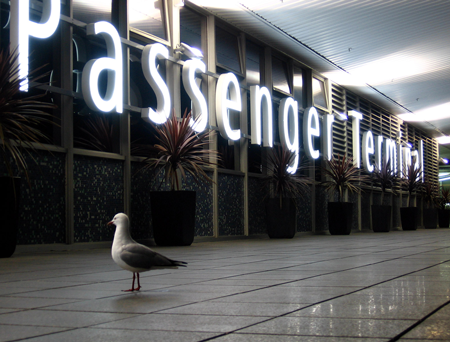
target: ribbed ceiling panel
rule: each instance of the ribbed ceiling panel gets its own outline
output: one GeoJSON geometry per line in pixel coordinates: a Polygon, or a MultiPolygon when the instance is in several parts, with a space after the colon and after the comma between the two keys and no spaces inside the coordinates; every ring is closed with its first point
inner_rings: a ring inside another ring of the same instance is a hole
{"type": "MultiPolygon", "coordinates": [[[[279,50],[301,61],[319,72],[326,74],[336,82],[366,96],[392,112],[397,114],[408,111],[416,112],[450,102],[450,0],[305,0],[301,1],[275,0],[242,0],[232,1],[190,0],[252,36],[279,50]],[[359,84],[348,84],[333,77],[340,68],[357,77],[359,84]]],[[[450,120],[446,119],[417,125],[423,129],[429,129],[429,134],[437,136],[441,134],[433,130],[437,128],[450,135],[450,120]]]]}

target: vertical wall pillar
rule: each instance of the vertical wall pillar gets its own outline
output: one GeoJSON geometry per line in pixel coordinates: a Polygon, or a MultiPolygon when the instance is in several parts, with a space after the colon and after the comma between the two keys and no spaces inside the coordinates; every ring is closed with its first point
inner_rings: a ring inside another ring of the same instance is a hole
{"type": "MultiPolygon", "coordinates": [[[[215,36],[215,17],[212,15],[208,15],[206,21],[206,26],[202,33],[202,37],[206,37],[206,62],[208,71],[214,73],[216,72],[215,36]]],[[[213,237],[219,237],[219,214],[218,197],[219,193],[218,180],[218,172],[217,168],[214,168],[213,181],[214,181],[213,188],[213,237]]],[[[208,94],[207,94],[209,114],[209,125],[218,127],[217,126],[215,111],[215,97],[216,79],[213,77],[207,77],[207,88],[208,94]]],[[[218,150],[218,144],[217,133],[212,137],[209,149],[218,150]]]]}
{"type": "MultiPolygon", "coordinates": [[[[245,136],[240,138],[239,149],[240,147],[239,156],[239,163],[240,171],[244,173],[244,187],[243,191],[244,199],[244,235],[247,236],[249,235],[249,192],[248,163],[248,159],[249,141],[247,137],[248,135],[248,120],[247,95],[247,91],[241,89],[242,107],[242,111],[240,117],[240,125],[241,131],[245,136]]],[[[244,34],[241,34],[239,42],[240,42],[242,54],[239,56],[243,56],[241,61],[242,67],[245,74],[246,66],[246,58],[244,58],[246,55],[246,38],[244,34]]],[[[248,85],[245,82],[244,86],[248,85]]]]}
{"type": "MultiPolygon", "coordinates": [[[[123,194],[124,212],[130,216],[131,204],[131,168],[130,137],[130,112],[125,109],[119,117],[120,127],[120,154],[124,156],[123,177],[123,194]]],[[[112,22],[118,31],[119,32],[119,36],[128,40],[129,36],[128,11],[128,1],[114,0],[112,2],[112,22]]],[[[122,45],[123,59],[123,97],[124,104],[130,105],[130,71],[129,50],[127,46],[122,45]]]]}
{"type": "MultiPolygon", "coordinates": [[[[65,196],[65,240],[67,244],[74,244],[74,172],[73,129],[73,96],[61,95],[57,97],[59,102],[58,105],[61,115],[61,144],[66,150],[65,169],[66,173],[65,196]]],[[[73,29],[69,23],[61,20],[59,27],[60,56],[59,65],[60,70],[55,72],[60,72],[59,78],[61,82],[61,88],[65,90],[72,91],[73,83],[73,59],[72,61],[73,47],[72,39],[73,29]]],[[[67,5],[62,7],[63,14],[72,17],[72,6],[71,1],[67,5]]]]}
{"type": "MultiPolygon", "coordinates": [[[[181,83],[180,85],[181,70],[180,66],[176,63],[170,62],[166,62],[166,76],[167,84],[171,95],[173,93],[172,100],[172,107],[175,114],[181,117],[185,111],[181,107],[181,100],[180,96],[181,92],[181,83]]],[[[179,45],[181,40],[180,35],[180,6],[175,6],[173,0],[168,0],[169,24],[169,31],[171,46],[172,54],[173,56],[173,50],[179,45]]]]}
{"type": "MultiPolygon", "coordinates": [[[[313,106],[313,101],[312,78],[312,74],[311,70],[307,69],[304,72],[304,85],[305,89],[304,93],[305,97],[304,101],[304,108],[307,108],[313,106]]],[[[317,187],[314,181],[311,187],[311,220],[312,232],[316,232],[316,195],[317,187]]],[[[315,179],[316,160],[311,160],[311,167],[308,175],[311,179],[315,179]]]]}

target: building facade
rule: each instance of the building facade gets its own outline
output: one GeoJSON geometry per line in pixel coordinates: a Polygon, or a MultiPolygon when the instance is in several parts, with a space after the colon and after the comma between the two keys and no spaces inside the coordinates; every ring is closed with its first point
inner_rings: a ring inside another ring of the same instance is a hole
{"type": "MultiPolygon", "coordinates": [[[[155,143],[154,125],[172,113],[178,116],[194,107],[195,113],[204,117],[205,129],[217,131],[210,145],[222,154],[221,166],[207,171],[214,180],[214,184],[198,184],[189,179],[184,188],[197,191],[197,211],[196,236],[243,236],[267,232],[263,200],[269,192],[260,185],[272,146],[289,142],[301,160],[304,156],[313,168],[309,175],[317,181],[308,197],[298,199],[297,231],[321,232],[327,230],[326,205],[330,197],[319,184],[323,176],[318,168],[324,163],[327,147],[325,117],[336,118],[330,127],[331,155],[345,155],[362,160],[361,149],[355,149],[355,143],[361,143],[364,131],[391,140],[395,145],[420,155],[425,177],[436,183],[438,178],[438,147],[435,141],[374,103],[327,79],[303,63],[226,23],[219,18],[187,1],[173,0],[145,1],[96,0],[34,1],[16,1],[29,9],[29,19],[19,16],[23,8],[2,5],[2,47],[28,44],[28,71],[42,66],[49,74],[39,87],[47,92],[46,98],[59,106],[54,113],[59,126],[43,127],[50,139],[38,155],[28,156],[32,186],[22,185],[21,221],[18,244],[69,243],[112,240],[113,231],[105,225],[117,212],[129,213],[134,238],[152,238],[152,230],[149,191],[160,188],[161,179],[156,179],[153,173],[142,172],[142,147],[155,143]],[[256,101],[273,115],[271,120],[262,120],[261,127],[253,126],[260,111],[252,112],[252,99],[258,89],[265,89],[269,95],[256,101]],[[317,123],[308,124],[304,116],[315,107],[317,123]],[[336,117],[359,112],[361,119],[340,121],[336,117]],[[287,130],[283,132],[281,116],[287,102],[288,106],[286,117],[287,130]],[[24,34],[15,32],[30,23],[37,23],[37,28],[31,25],[24,34]],[[38,38],[40,28],[48,28],[47,38],[38,38]],[[259,143],[254,136],[262,130],[262,138],[259,143]],[[311,157],[311,151],[317,151],[318,157],[311,157]],[[360,132],[355,139],[356,124],[360,132]]],[[[367,186],[361,195],[349,195],[347,199],[355,204],[356,229],[370,229],[370,205],[380,199],[380,191],[367,186]]],[[[405,205],[407,196],[401,193],[397,196],[387,196],[394,206],[393,226],[400,227],[399,208],[405,205]]],[[[372,165],[377,156],[371,152],[372,165]]]]}

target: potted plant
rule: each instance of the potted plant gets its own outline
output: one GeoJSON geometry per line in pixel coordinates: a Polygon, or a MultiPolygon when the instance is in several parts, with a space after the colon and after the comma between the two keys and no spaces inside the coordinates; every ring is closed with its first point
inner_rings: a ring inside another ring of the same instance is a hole
{"type": "Polygon", "coordinates": [[[421,176],[423,172],[418,168],[416,168],[415,164],[415,156],[412,161],[411,165],[407,166],[403,171],[403,177],[402,182],[403,186],[407,189],[408,193],[408,207],[400,207],[401,221],[403,230],[417,230],[418,208],[412,206],[412,201],[411,201],[413,194],[420,190],[422,186],[421,176]]]}
{"type": "Polygon", "coordinates": [[[270,238],[293,238],[296,232],[297,218],[296,199],[303,196],[305,192],[310,192],[311,179],[299,173],[303,166],[297,169],[295,174],[288,172],[288,166],[292,164],[295,158],[295,154],[290,151],[286,146],[282,145],[274,148],[272,152],[268,155],[267,176],[263,178],[262,183],[264,187],[270,189],[271,197],[266,199],[267,227],[268,234],[270,238]]]}
{"type": "Polygon", "coordinates": [[[387,163],[383,160],[381,166],[375,165],[373,173],[373,179],[375,184],[380,186],[381,192],[380,204],[374,205],[371,206],[372,216],[372,230],[375,232],[389,232],[391,229],[392,205],[384,205],[384,200],[386,189],[391,188],[392,190],[396,176],[392,169],[390,163],[390,159],[387,163]]]}
{"type": "Polygon", "coordinates": [[[442,228],[449,228],[450,220],[450,210],[447,209],[448,205],[450,201],[450,188],[448,187],[441,187],[441,194],[438,200],[439,206],[438,211],[438,215],[439,227],[442,228]]]}
{"type": "MultiPolygon", "coordinates": [[[[0,52],[0,157],[6,171],[0,178],[0,188],[2,196],[0,196],[0,215],[2,222],[0,229],[0,257],[9,257],[14,253],[16,246],[19,215],[20,183],[19,172],[25,176],[30,186],[31,184],[27,170],[26,154],[31,155],[31,151],[36,151],[35,144],[47,140],[46,136],[40,129],[41,124],[54,124],[50,114],[43,110],[54,109],[56,105],[40,101],[45,94],[31,95],[20,92],[19,88],[24,79],[19,77],[19,70],[17,65],[18,55],[15,50],[10,52],[8,48],[0,52]]],[[[44,74],[30,81],[36,81],[47,74],[44,74]]],[[[33,74],[37,69],[29,74],[33,74]]]]}
{"type": "Polygon", "coordinates": [[[155,126],[157,143],[149,147],[150,156],[143,161],[147,164],[141,170],[158,169],[154,179],[158,179],[160,172],[164,172],[164,177],[160,184],[164,181],[169,185],[171,191],[154,191],[150,192],[153,234],[156,244],[166,246],[186,246],[192,244],[195,232],[196,191],[182,191],[182,182],[186,180],[187,174],[191,175],[195,182],[202,180],[212,183],[214,181],[204,172],[203,167],[215,167],[220,158],[216,150],[204,149],[214,131],[206,131],[202,133],[196,133],[190,125],[192,113],[186,114],[187,110],[179,121],[174,113],[164,124],[155,126]]]}
{"type": "Polygon", "coordinates": [[[422,185],[423,198],[427,207],[423,209],[423,223],[425,228],[430,229],[436,229],[438,221],[437,218],[438,213],[437,212],[438,201],[437,190],[437,186],[430,181],[429,180],[425,180],[422,185]]]}
{"type": "Polygon", "coordinates": [[[369,176],[361,175],[359,170],[353,162],[352,158],[338,155],[337,159],[333,156],[331,160],[326,160],[325,165],[322,169],[327,179],[321,183],[331,195],[338,193],[338,202],[328,202],[328,221],[330,234],[335,235],[350,235],[352,227],[353,204],[348,202],[344,202],[344,195],[347,190],[353,193],[361,193],[361,185],[369,181],[369,176]]]}

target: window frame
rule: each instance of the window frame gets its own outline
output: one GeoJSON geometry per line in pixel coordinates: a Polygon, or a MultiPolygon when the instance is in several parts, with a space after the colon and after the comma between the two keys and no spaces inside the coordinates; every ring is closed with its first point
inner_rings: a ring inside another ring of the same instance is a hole
{"type": "Polygon", "coordinates": [[[171,32],[169,23],[169,19],[168,6],[167,1],[162,0],[163,8],[162,7],[164,22],[164,27],[166,32],[167,40],[164,39],[147,32],[141,30],[133,27],[130,22],[129,26],[130,40],[137,39],[143,40],[144,39],[148,39],[150,43],[154,42],[158,42],[170,47],[171,47],[172,43],[171,38],[171,32]]]}

